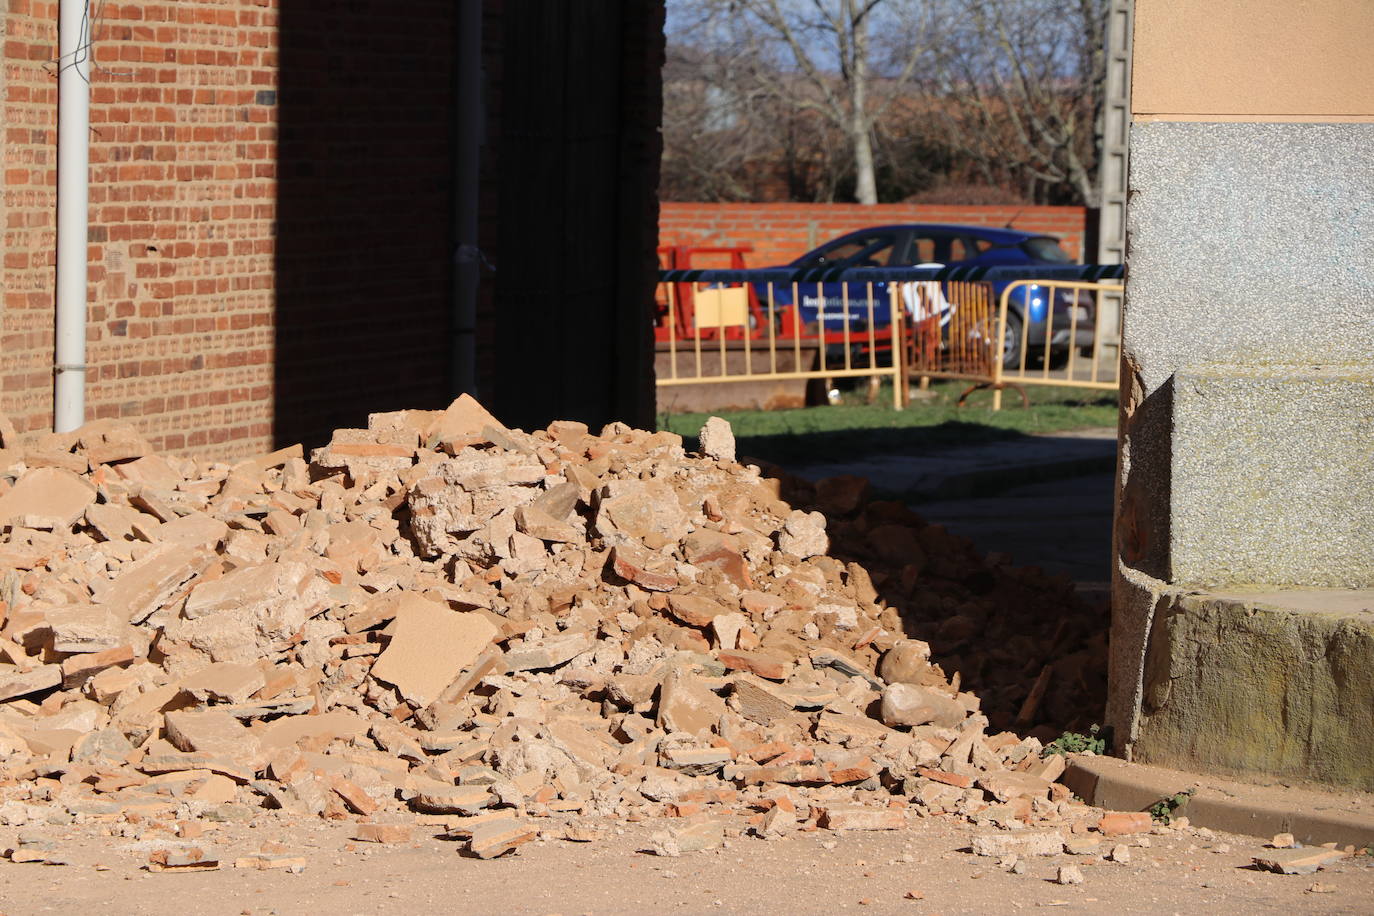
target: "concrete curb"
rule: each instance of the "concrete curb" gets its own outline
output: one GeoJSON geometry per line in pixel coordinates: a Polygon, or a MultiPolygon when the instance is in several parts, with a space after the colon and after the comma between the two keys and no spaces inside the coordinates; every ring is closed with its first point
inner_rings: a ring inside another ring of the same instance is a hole
{"type": "Polygon", "coordinates": [[[1187,817],[1193,826],[1267,838],[1279,833],[1290,833],[1306,846],[1332,842],[1359,847],[1374,845],[1374,796],[1353,792],[1345,794],[1279,786],[1262,786],[1093,755],[1072,755],[1060,781],[1089,804],[1111,810],[1143,811],[1166,797],[1191,788],[1195,794],[1175,813],[1187,817]]]}

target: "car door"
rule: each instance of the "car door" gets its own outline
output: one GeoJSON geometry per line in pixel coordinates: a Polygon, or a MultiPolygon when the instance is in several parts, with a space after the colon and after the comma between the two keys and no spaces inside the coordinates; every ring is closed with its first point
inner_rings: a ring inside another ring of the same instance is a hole
{"type": "MultiPolygon", "coordinates": [[[[888,286],[884,281],[851,281],[847,283],[833,282],[800,284],[800,316],[803,323],[823,325],[826,331],[842,331],[847,324],[851,330],[868,328],[870,314],[869,303],[870,291],[873,301],[872,322],[875,327],[888,325],[890,318],[887,307],[888,286]]],[[[842,238],[817,250],[796,265],[807,268],[835,268],[839,269],[894,266],[905,258],[906,232],[889,230],[872,233],[857,233],[842,238]]]]}

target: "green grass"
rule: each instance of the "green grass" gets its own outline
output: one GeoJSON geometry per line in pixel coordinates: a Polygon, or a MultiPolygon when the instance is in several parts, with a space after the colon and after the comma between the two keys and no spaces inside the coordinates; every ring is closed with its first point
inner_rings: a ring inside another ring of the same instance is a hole
{"type": "MultiPolygon", "coordinates": [[[[968,388],[967,382],[932,382],[933,398],[914,400],[905,410],[893,410],[890,386],[885,385],[874,405],[865,404],[865,386],[843,391],[838,405],[774,411],[731,411],[715,413],[730,422],[736,435],[738,454],[785,465],[842,460],[864,453],[919,454],[955,446],[1009,440],[1032,434],[1047,434],[1094,427],[1115,427],[1117,420],[1116,393],[1087,389],[1026,386],[1030,407],[1022,407],[1019,395],[1013,390],[1004,391],[1002,411],[991,411],[991,391],[975,392],[961,409],[957,404],[958,397],[968,388]]],[[[685,413],[659,416],[659,428],[673,431],[687,438],[688,448],[696,448],[695,437],[710,413],[685,413]]]]}

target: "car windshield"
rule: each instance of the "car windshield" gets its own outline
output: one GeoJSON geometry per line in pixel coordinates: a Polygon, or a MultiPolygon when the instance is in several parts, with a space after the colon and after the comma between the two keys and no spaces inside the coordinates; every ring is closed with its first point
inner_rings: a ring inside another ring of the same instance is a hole
{"type": "Polygon", "coordinates": [[[1046,262],[1067,264],[1073,263],[1072,259],[1062,248],[1057,240],[1050,237],[1034,237],[1022,242],[1020,246],[1028,255],[1037,260],[1046,262]]]}

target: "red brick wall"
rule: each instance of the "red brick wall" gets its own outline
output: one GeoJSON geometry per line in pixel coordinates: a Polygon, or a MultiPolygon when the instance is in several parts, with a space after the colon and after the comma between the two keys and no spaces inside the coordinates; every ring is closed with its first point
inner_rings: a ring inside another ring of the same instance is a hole
{"type": "MultiPolygon", "coordinates": [[[[1013,228],[1056,236],[1070,255],[1082,260],[1086,213],[1082,207],[938,206],[899,204],[876,205],[784,203],[780,204],[731,204],[664,202],[660,206],[660,245],[687,244],[710,245],[752,245],[754,251],[746,256],[747,267],[762,267],[787,263],[819,244],[848,232],[870,226],[899,223],[956,223],[1003,227],[1011,221],[1013,228]]],[[[727,266],[722,262],[701,258],[693,266],[727,266]]]]}
{"type": "MultiPolygon", "coordinates": [[[[87,414],[89,418],[127,417],[163,447],[189,451],[211,446],[221,454],[242,453],[270,446],[270,402],[272,394],[272,279],[275,157],[276,1],[181,0],[107,5],[97,36],[95,63],[109,70],[92,78],[87,414]]],[[[0,318],[0,407],[22,431],[51,428],[57,85],[55,73],[57,2],[10,0],[5,16],[4,155],[4,305],[0,318]]]]}
{"type": "MultiPolygon", "coordinates": [[[[362,425],[369,411],[442,406],[452,397],[455,16],[452,0],[146,0],[132,4],[109,0],[95,29],[96,74],[92,77],[87,416],[130,420],[159,447],[227,459],[298,441],[319,445],[334,427],[362,425]]],[[[576,325],[596,343],[649,330],[620,312],[647,307],[652,286],[662,1],[622,0],[615,5],[484,0],[484,51],[490,110],[480,206],[483,250],[504,274],[483,273],[479,319],[479,395],[498,404],[502,386],[529,390],[530,410],[573,416],[561,364],[530,363],[527,328],[565,319],[566,295],[539,297],[504,337],[498,328],[511,305],[498,294],[496,277],[518,274],[529,259],[529,232],[545,224],[546,201],[585,195],[596,205],[598,223],[588,226],[586,205],[555,230],[608,256],[591,284],[567,270],[556,279],[563,287],[588,294],[598,321],[576,325]],[[506,152],[520,147],[548,73],[544,60],[506,69],[511,39],[522,42],[532,22],[542,28],[551,54],[584,60],[579,75],[599,79],[595,122],[570,120],[569,143],[575,148],[583,128],[602,139],[602,154],[570,172],[562,158],[535,174],[506,152]],[[498,185],[530,186],[530,213],[496,199],[498,185]],[[507,89],[523,89],[524,108],[503,103],[507,89]],[[496,370],[518,364],[523,388],[496,370]],[[499,237],[515,239],[503,258],[499,237]]],[[[0,222],[4,228],[0,312],[0,410],[27,434],[51,428],[56,164],[56,0],[6,0],[0,7],[4,167],[0,172],[0,222]]],[[[652,413],[652,380],[633,358],[600,357],[607,377],[579,412],[641,421],[652,413]]]]}
{"type": "MultiPolygon", "coordinates": [[[[124,4],[110,1],[94,33],[97,70],[92,79],[87,416],[129,419],[161,448],[231,457],[302,439],[311,446],[335,426],[360,425],[369,410],[437,406],[446,399],[450,270],[453,6],[445,0],[352,0],[146,0],[124,4]]],[[[0,407],[23,432],[51,427],[56,157],[56,53],[58,6],[54,0],[8,0],[3,13],[4,37],[3,304],[0,315],[0,407]]]]}

